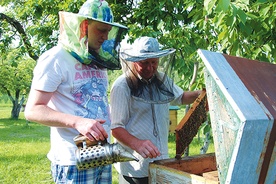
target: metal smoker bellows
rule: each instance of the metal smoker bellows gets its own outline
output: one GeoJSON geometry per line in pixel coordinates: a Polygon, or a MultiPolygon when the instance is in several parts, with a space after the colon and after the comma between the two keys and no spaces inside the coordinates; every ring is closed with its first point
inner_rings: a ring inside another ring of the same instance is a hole
{"type": "Polygon", "coordinates": [[[110,144],[105,140],[104,142],[92,142],[84,137],[83,135],[80,135],[76,137],[75,136],[74,140],[78,148],[76,151],[76,155],[77,167],[80,170],[85,170],[87,169],[105,165],[112,164],[116,162],[120,162],[133,161],[133,160],[138,161],[138,159],[130,153],[128,152],[119,144],[118,143],[110,144]]]}

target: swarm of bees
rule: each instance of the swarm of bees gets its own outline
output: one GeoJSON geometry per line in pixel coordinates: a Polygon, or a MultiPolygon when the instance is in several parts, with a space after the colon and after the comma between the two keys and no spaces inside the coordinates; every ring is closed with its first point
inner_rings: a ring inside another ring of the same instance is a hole
{"type": "Polygon", "coordinates": [[[200,95],[195,101],[192,105],[192,106],[185,115],[176,128],[175,132],[176,138],[176,159],[180,159],[184,152],[198,132],[199,128],[207,119],[208,106],[207,99],[206,90],[204,89],[202,93],[200,95]]]}

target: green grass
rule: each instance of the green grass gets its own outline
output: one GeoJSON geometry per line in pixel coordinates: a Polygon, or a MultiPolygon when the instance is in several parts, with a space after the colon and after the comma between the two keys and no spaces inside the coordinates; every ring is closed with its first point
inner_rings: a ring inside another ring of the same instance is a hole
{"type": "Polygon", "coordinates": [[[39,183],[45,183],[50,184],[52,181],[49,168],[50,168],[50,163],[47,158],[46,155],[50,147],[49,140],[49,127],[42,126],[38,124],[34,123],[29,123],[28,126],[26,121],[23,117],[23,113],[20,114],[20,120],[15,120],[9,119],[10,113],[10,107],[1,106],[0,115],[0,154],[1,152],[0,161],[0,183],[7,184],[20,183],[24,184],[39,183]]]}
{"type": "MultiPolygon", "coordinates": [[[[22,112],[20,116],[19,120],[13,120],[8,118],[10,117],[11,105],[0,104],[0,183],[3,184],[32,184],[45,183],[49,184],[53,183],[50,172],[50,163],[46,156],[50,148],[50,140],[49,138],[50,128],[36,123],[27,123],[22,112]]],[[[194,155],[199,154],[199,151],[202,144],[200,140],[196,137],[190,145],[189,154],[194,155]]],[[[171,158],[175,158],[175,138],[172,133],[169,138],[169,154],[171,158]]],[[[113,167],[113,183],[118,184],[118,175],[115,169],[113,167]]],[[[209,148],[208,152],[214,152],[213,144],[211,144],[209,148]]],[[[178,118],[180,119],[183,117],[181,109],[178,118]]]]}

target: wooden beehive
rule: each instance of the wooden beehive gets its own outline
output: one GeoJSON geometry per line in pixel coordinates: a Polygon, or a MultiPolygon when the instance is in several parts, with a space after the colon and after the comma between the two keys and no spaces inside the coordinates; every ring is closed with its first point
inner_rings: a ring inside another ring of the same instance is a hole
{"type": "Polygon", "coordinates": [[[170,133],[174,133],[175,130],[178,124],[177,119],[178,112],[176,112],[180,109],[179,108],[178,106],[170,106],[169,110],[169,114],[170,124],[169,131],[170,133]]]}
{"type": "Polygon", "coordinates": [[[276,65],[274,64],[256,61],[203,50],[199,50],[198,52],[205,65],[204,75],[208,100],[208,105],[211,121],[215,150],[215,154],[208,154],[181,158],[156,161],[150,164],[150,183],[225,183],[230,184],[245,183],[272,184],[276,183],[276,115],[276,65]]]}
{"type": "Polygon", "coordinates": [[[188,183],[207,184],[219,184],[216,165],[215,154],[210,152],[209,154],[205,154],[188,157],[184,157],[180,160],[174,159],[165,159],[156,161],[150,164],[149,169],[149,183],[154,184],[184,184],[188,183]]]}
{"type": "Polygon", "coordinates": [[[240,183],[265,183],[269,184],[276,183],[276,149],[275,145],[276,137],[276,84],[276,65],[274,64],[241,58],[204,50],[197,51],[205,64],[205,81],[208,99],[209,109],[213,134],[217,165],[220,182],[233,184],[240,183]]]}

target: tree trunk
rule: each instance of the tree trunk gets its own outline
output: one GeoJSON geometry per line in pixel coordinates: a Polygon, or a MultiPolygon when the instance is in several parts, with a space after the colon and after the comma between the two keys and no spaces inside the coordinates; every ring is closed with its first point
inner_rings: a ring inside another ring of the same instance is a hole
{"type": "Polygon", "coordinates": [[[14,119],[18,119],[19,117],[19,116],[21,109],[22,106],[24,101],[24,97],[23,96],[18,104],[18,99],[16,99],[13,101],[13,105],[11,113],[11,118],[14,119]]]}

